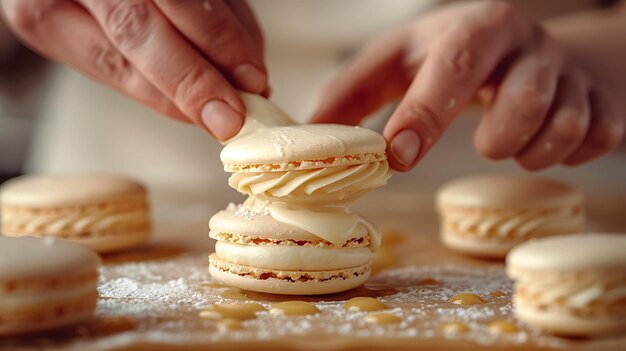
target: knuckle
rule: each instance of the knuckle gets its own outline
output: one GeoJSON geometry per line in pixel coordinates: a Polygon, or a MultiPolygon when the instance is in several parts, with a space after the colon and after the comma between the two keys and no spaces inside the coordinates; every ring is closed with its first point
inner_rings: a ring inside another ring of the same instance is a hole
{"type": "Polygon", "coordinates": [[[138,45],[145,40],[148,33],[147,28],[149,20],[149,11],[148,6],[144,1],[138,0],[128,0],[126,1],[120,1],[111,8],[105,19],[105,25],[115,43],[121,46],[132,48],[138,45]]]}
{"type": "Polygon", "coordinates": [[[478,63],[477,54],[473,51],[466,47],[455,49],[457,50],[452,49],[442,56],[443,63],[448,66],[450,73],[459,79],[463,80],[467,80],[476,75],[478,63]]]}
{"type": "Polygon", "coordinates": [[[200,67],[185,68],[181,73],[180,72],[173,83],[173,88],[172,95],[175,102],[183,111],[194,113],[195,116],[200,109],[200,104],[210,96],[216,95],[214,91],[206,91],[209,89],[214,89],[214,84],[202,84],[202,82],[210,82],[210,78],[207,75],[206,70],[200,67]]]}
{"type": "Polygon", "coordinates": [[[520,90],[514,100],[519,107],[515,109],[518,115],[521,123],[532,124],[540,123],[543,119],[546,111],[548,110],[549,106],[548,98],[540,88],[535,84],[525,84],[520,90]]]}
{"type": "Polygon", "coordinates": [[[580,110],[573,108],[565,108],[560,112],[561,116],[556,118],[553,128],[553,136],[554,142],[560,145],[562,144],[569,145],[578,143],[584,136],[586,132],[588,124],[584,114],[580,110]]]}
{"type": "Polygon", "coordinates": [[[58,3],[52,0],[30,1],[24,1],[16,0],[7,3],[5,7],[5,15],[8,21],[18,32],[25,33],[33,32],[42,21],[52,12],[58,3]]]}
{"type": "Polygon", "coordinates": [[[123,84],[127,79],[130,73],[130,66],[127,60],[114,48],[110,45],[104,44],[96,44],[92,50],[94,53],[94,59],[95,65],[101,74],[116,83],[123,84]]]}

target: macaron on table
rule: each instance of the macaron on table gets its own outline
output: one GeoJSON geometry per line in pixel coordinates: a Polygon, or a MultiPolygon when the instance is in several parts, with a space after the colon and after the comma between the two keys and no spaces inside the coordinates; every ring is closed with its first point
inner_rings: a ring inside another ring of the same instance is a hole
{"type": "MultiPolygon", "coordinates": [[[[155,212],[153,239],[145,246],[103,255],[98,282],[99,296],[93,317],[42,333],[0,336],[0,350],[262,350],[618,350],[626,348],[624,297],[625,234],[568,235],[585,229],[588,222],[598,231],[625,231],[626,221],[621,210],[607,211],[608,200],[583,194],[563,182],[541,178],[498,176],[470,177],[446,184],[440,191],[384,185],[391,176],[378,135],[365,129],[340,126],[293,126],[274,106],[250,96],[243,96],[251,115],[240,135],[226,144],[222,158],[226,172],[231,173],[228,185],[247,196],[241,204],[212,203],[210,211],[194,211],[165,203],[155,212]],[[308,140],[314,146],[298,150],[297,141],[308,140]],[[281,118],[263,120],[270,111],[281,118]]],[[[612,199],[614,209],[626,199],[612,199]]],[[[6,296],[0,289],[0,310],[6,296]]],[[[8,269],[15,277],[21,270],[8,269]]]]}

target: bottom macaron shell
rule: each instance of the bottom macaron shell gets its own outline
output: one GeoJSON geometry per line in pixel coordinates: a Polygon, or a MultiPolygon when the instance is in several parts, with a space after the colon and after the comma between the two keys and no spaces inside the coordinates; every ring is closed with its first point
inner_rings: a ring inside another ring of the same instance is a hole
{"type": "Polygon", "coordinates": [[[18,309],[4,310],[0,308],[0,337],[4,336],[45,331],[69,326],[90,320],[93,316],[98,298],[97,292],[69,300],[54,302],[47,302],[18,309]]]}
{"type": "Polygon", "coordinates": [[[617,333],[626,331],[626,318],[596,317],[585,318],[574,315],[565,310],[541,310],[519,298],[514,297],[515,313],[519,320],[531,326],[536,327],[553,334],[563,336],[598,336],[617,333]]]}
{"type": "Polygon", "coordinates": [[[213,278],[227,285],[247,290],[266,293],[292,295],[315,295],[337,293],[355,288],[366,282],[370,275],[370,269],[369,264],[348,269],[333,271],[326,271],[286,272],[293,274],[303,274],[316,278],[319,276],[323,280],[317,279],[305,281],[271,278],[261,279],[257,277],[264,273],[273,274],[278,273],[268,269],[266,270],[258,268],[239,265],[221,260],[213,254],[210,258],[209,272],[213,278]],[[240,273],[250,271],[252,274],[240,273]],[[336,274],[336,278],[332,276],[336,274]]]}

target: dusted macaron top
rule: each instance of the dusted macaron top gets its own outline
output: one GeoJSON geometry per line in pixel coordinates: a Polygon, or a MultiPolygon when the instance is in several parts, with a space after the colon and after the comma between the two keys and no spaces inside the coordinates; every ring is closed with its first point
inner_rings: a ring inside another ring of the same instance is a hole
{"type": "Polygon", "coordinates": [[[102,174],[86,174],[82,175],[59,175],[55,176],[45,175],[28,175],[12,179],[3,185],[0,192],[0,202],[14,206],[54,207],[59,206],[76,206],[87,205],[116,199],[122,197],[145,194],[146,190],[143,186],[134,180],[126,177],[102,174]]]}
{"type": "Polygon", "coordinates": [[[382,135],[368,129],[351,126],[331,124],[313,124],[267,128],[258,130],[254,133],[236,139],[225,146],[221,153],[221,159],[224,164],[248,165],[272,163],[279,164],[293,162],[313,160],[323,160],[328,158],[379,153],[385,153],[386,144],[382,135]]]}
{"type": "Polygon", "coordinates": [[[0,280],[18,279],[22,280],[51,278],[96,270],[101,262],[98,255],[82,245],[63,240],[23,237],[19,238],[0,236],[0,280]]]}
{"type": "Polygon", "coordinates": [[[626,266],[626,234],[611,234],[591,233],[549,237],[541,239],[532,240],[516,247],[507,255],[507,267],[511,269],[532,270],[613,270],[625,272],[626,266]]]}
{"type": "Polygon", "coordinates": [[[554,208],[566,206],[574,206],[582,204],[582,196],[577,190],[568,184],[559,181],[546,178],[510,175],[476,175],[455,180],[445,184],[437,194],[437,203],[438,207],[451,206],[482,208],[495,208],[493,207],[512,209],[539,208],[554,208]]]}

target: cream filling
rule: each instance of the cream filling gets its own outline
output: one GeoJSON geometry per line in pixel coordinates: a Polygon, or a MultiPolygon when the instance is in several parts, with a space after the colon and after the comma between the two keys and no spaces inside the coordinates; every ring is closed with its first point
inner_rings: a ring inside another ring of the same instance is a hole
{"type": "Polygon", "coordinates": [[[388,163],[385,159],[384,161],[374,162],[356,165],[328,167],[319,169],[298,170],[278,172],[266,172],[234,173],[229,179],[229,185],[242,193],[277,201],[286,202],[294,201],[302,203],[306,202],[335,204],[339,201],[350,201],[363,194],[368,190],[385,185],[391,174],[388,163]],[[318,195],[323,195],[323,201],[318,195]]]}
{"type": "Polygon", "coordinates": [[[472,214],[465,213],[464,211],[456,211],[452,210],[448,213],[444,213],[444,220],[450,225],[454,225],[460,230],[465,232],[470,231],[474,232],[480,237],[485,237],[489,234],[495,232],[498,237],[507,237],[511,232],[515,232],[519,237],[523,237],[536,230],[568,228],[582,225],[582,216],[578,209],[572,208],[566,208],[548,212],[541,210],[530,210],[508,211],[501,213],[488,215],[472,214]]]}
{"type": "Polygon", "coordinates": [[[520,282],[520,289],[524,289],[533,300],[540,304],[545,305],[560,303],[576,309],[584,308],[595,302],[600,302],[604,304],[609,304],[626,298],[626,284],[613,287],[608,289],[605,282],[589,277],[585,279],[570,280],[565,282],[556,280],[544,281],[520,282]]]}
{"type": "Polygon", "coordinates": [[[12,227],[19,227],[28,232],[38,232],[42,231],[50,233],[64,232],[79,233],[89,232],[107,229],[113,227],[126,224],[131,225],[149,222],[148,212],[144,210],[128,212],[105,212],[90,214],[53,216],[55,217],[38,216],[34,217],[15,214],[16,215],[6,215],[2,218],[5,224],[12,227]]]}
{"type": "Polygon", "coordinates": [[[58,290],[30,292],[26,293],[22,292],[18,293],[14,293],[0,294],[0,309],[9,310],[15,310],[39,304],[50,304],[59,301],[68,300],[88,295],[97,291],[95,282],[91,284],[69,290],[58,290]]]}
{"type": "Polygon", "coordinates": [[[364,247],[360,248],[322,248],[299,246],[261,245],[252,246],[218,241],[215,246],[216,254],[219,258],[233,263],[260,268],[299,271],[331,270],[356,267],[368,263],[371,255],[370,249],[364,247]]]}

